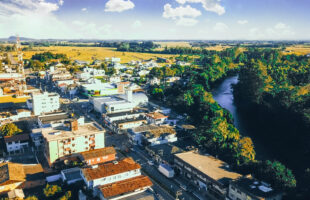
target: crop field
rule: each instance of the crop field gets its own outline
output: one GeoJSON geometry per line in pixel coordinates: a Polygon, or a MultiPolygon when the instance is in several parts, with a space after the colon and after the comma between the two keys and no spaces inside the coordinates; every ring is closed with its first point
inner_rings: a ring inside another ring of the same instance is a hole
{"type": "Polygon", "coordinates": [[[156,59],[157,57],[168,58],[175,57],[175,55],[161,54],[144,53],[128,52],[120,52],[115,50],[115,48],[97,47],[79,47],[59,46],[53,46],[49,47],[34,47],[33,50],[29,51],[24,51],[24,58],[27,59],[31,58],[31,56],[37,53],[40,53],[48,51],[52,53],[62,53],[67,55],[69,59],[74,60],[92,61],[97,59],[102,60],[107,57],[117,57],[121,58],[121,63],[127,63],[131,61],[132,60],[139,60],[156,59]]]}
{"type": "Polygon", "coordinates": [[[286,47],[284,54],[292,54],[303,55],[310,54],[310,45],[293,45],[295,46],[286,47]]]}

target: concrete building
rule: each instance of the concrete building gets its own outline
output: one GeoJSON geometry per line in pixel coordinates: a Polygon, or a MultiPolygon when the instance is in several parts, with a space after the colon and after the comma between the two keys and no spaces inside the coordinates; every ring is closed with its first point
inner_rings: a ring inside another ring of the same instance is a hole
{"type": "Polygon", "coordinates": [[[119,94],[119,90],[115,84],[107,83],[102,83],[101,80],[92,78],[87,80],[87,83],[81,84],[81,87],[83,95],[88,96],[105,96],[119,94]]]}
{"type": "Polygon", "coordinates": [[[144,105],[148,103],[148,97],[143,93],[134,93],[133,94],[131,90],[126,90],[124,95],[106,96],[108,97],[93,98],[89,101],[94,105],[95,112],[96,111],[102,114],[103,113],[112,113],[129,112],[133,110],[136,107],[140,105],[144,105]]]}
{"type": "Polygon", "coordinates": [[[150,145],[150,146],[168,143],[172,142],[176,142],[177,140],[176,132],[174,128],[170,126],[166,125],[159,126],[153,125],[144,125],[146,126],[141,126],[133,128],[128,130],[128,136],[131,143],[137,145],[143,145],[147,146],[150,145]]]}
{"type": "Polygon", "coordinates": [[[268,184],[264,182],[255,179],[250,175],[248,175],[231,182],[229,186],[228,195],[227,195],[228,200],[277,200],[281,200],[282,198],[282,192],[275,190],[268,184]]]}
{"type": "Polygon", "coordinates": [[[19,154],[24,153],[24,152],[29,150],[29,135],[27,134],[17,134],[19,135],[9,136],[5,136],[4,139],[4,143],[6,144],[6,148],[9,155],[15,154],[19,154]]]}
{"type": "Polygon", "coordinates": [[[59,95],[56,93],[48,93],[46,92],[42,94],[33,94],[32,97],[32,108],[34,115],[40,115],[44,113],[52,112],[56,111],[60,108],[59,95]]]}
{"type": "Polygon", "coordinates": [[[59,158],[64,156],[86,151],[91,150],[102,148],[104,147],[104,135],[105,131],[100,128],[94,123],[87,123],[83,125],[79,126],[77,120],[73,120],[67,125],[55,128],[45,129],[42,130],[42,134],[44,139],[45,149],[45,155],[50,165],[59,158]]]}
{"type": "Polygon", "coordinates": [[[202,155],[197,152],[190,151],[183,153],[175,154],[174,165],[176,173],[178,173],[186,178],[186,179],[199,187],[202,193],[207,192],[212,195],[217,199],[225,199],[228,189],[230,181],[236,180],[242,176],[235,172],[231,171],[228,165],[224,162],[209,155],[202,155]]]}
{"type": "Polygon", "coordinates": [[[168,116],[166,116],[158,112],[150,112],[152,113],[147,113],[146,116],[148,123],[153,124],[160,125],[164,123],[165,121],[166,119],[167,121],[168,116]]]}

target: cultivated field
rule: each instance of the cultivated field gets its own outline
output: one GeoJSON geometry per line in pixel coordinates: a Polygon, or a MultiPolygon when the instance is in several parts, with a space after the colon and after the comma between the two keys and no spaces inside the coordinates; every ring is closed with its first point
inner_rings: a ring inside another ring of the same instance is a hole
{"type": "Polygon", "coordinates": [[[310,54],[310,45],[296,45],[294,46],[286,47],[286,49],[284,53],[285,54],[292,54],[303,55],[310,54]]]}
{"type": "Polygon", "coordinates": [[[117,51],[113,48],[95,47],[78,47],[56,46],[53,46],[49,47],[34,47],[33,50],[29,51],[24,51],[24,58],[27,59],[31,58],[31,56],[37,53],[40,53],[48,51],[52,53],[62,53],[67,55],[71,60],[75,60],[92,61],[97,59],[102,60],[107,57],[117,57],[121,58],[121,63],[127,63],[131,61],[132,60],[140,60],[155,59],[158,57],[166,58],[175,57],[174,55],[158,54],[145,53],[127,52],[121,52],[117,51]]]}

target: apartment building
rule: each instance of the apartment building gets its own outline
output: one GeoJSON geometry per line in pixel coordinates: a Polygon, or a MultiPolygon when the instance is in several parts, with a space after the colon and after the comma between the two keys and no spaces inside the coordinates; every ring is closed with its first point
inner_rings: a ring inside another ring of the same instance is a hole
{"type": "Polygon", "coordinates": [[[32,108],[34,115],[40,115],[44,113],[52,112],[56,111],[60,108],[59,95],[56,93],[48,93],[46,92],[42,94],[33,94],[32,97],[32,108]]]}
{"type": "Polygon", "coordinates": [[[146,115],[148,123],[153,124],[159,125],[164,123],[165,121],[166,119],[167,121],[168,116],[166,116],[159,112],[150,112],[152,113],[147,113],[146,115]]]}
{"type": "Polygon", "coordinates": [[[108,162],[113,161],[116,159],[116,152],[114,148],[112,147],[104,147],[106,148],[97,149],[83,152],[79,153],[80,155],[81,160],[89,165],[95,165],[108,162]]]}
{"type": "Polygon", "coordinates": [[[44,142],[45,150],[45,155],[50,165],[58,159],[64,156],[91,150],[102,148],[104,148],[104,135],[105,131],[100,128],[94,123],[86,123],[83,125],[78,125],[77,120],[73,120],[65,125],[60,127],[47,129],[42,129],[42,133],[44,142]]]}

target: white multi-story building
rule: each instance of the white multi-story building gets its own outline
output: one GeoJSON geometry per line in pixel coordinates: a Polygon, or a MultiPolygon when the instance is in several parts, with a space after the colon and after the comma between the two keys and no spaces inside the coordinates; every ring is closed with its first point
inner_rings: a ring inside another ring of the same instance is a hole
{"type": "Polygon", "coordinates": [[[32,107],[34,115],[40,115],[44,113],[52,112],[56,111],[60,108],[59,95],[56,93],[48,93],[46,92],[42,94],[33,94],[32,99],[32,107]]]}
{"type": "Polygon", "coordinates": [[[13,154],[17,154],[22,153],[28,150],[29,146],[29,135],[27,134],[20,134],[18,135],[10,136],[6,136],[4,137],[4,141],[6,145],[7,151],[10,155],[13,154]]]}
{"type": "Polygon", "coordinates": [[[104,148],[104,135],[105,131],[103,130],[94,123],[88,123],[79,126],[77,120],[73,120],[67,125],[60,127],[55,128],[57,129],[42,129],[42,133],[44,142],[45,150],[45,155],[50,165],[58,159],[64,156],[95,149],[104,148]]]}

